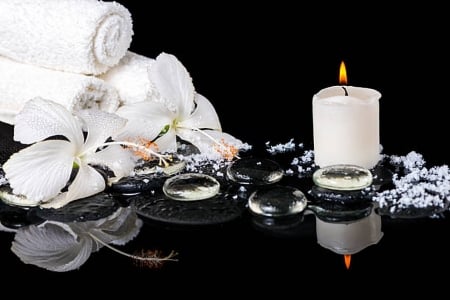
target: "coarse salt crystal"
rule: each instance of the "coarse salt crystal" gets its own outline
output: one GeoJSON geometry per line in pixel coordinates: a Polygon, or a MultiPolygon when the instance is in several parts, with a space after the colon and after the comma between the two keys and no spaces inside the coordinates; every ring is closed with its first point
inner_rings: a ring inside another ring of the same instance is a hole
{"type": "Polygon", "coordinates": [[[395,213],[399,209],[405,209],[411,207],[417,208],[438,207],[444,207],[450,194],[450,173],[447,165],[435,166],[429,169],[425,167],[425,161],[422,155],[413,151],[404,156],[400,156],[394,155],[390,156],[390,162],[394,165],[403,166],[407,173],[401,177],[398,173],[393,175],[394,188],[389,190],[383,191],[376,194],[373,200],[379,203],[380,207],[388,206],[391,213],[395,213]]]}
{"type": "Polygon", "coordinates": [[[273,155],[274,154],[282,153],[295,150],[295,145],[293,137],[291,140],[284,144],[271,145],[269,141],[265,143],[267,152],[273,155]]]}

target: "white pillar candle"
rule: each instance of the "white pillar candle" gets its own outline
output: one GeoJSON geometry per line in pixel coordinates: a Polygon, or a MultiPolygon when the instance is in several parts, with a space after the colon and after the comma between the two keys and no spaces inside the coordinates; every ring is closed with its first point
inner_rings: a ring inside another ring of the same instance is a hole
{"type": "Polygon", "coordinates": [[[351,164],[361,166],[369,169],[375,166],[380,158],[379,125],[379,101],[381,94],[377,91],[373,89],[350,86],[333,86],[320,90],[313,98],[313,130],[315,161],[316,165],[322,167],[339,164],[351,164]]]}

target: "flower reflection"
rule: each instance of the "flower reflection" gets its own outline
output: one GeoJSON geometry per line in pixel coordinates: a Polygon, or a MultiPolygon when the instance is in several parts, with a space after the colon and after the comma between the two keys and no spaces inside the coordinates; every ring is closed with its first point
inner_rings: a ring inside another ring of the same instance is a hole
{"type": "Polygon", "coordinates": [[[62,272],[74,270],[80,268],[88,259],[92,253],[105,246],[121,254],[137,259],[147,261],[147,265],[154,265],[164,260],[171,259],[172,254],[165,258],[153,257],[143,257],[130,255],[119,250],[111,245],[123,245],[136,237],[140,230],[142,222],[131,208],[120,208],[114,213],[108,217],[93,221],[79,222],[70,222],[66,223],[53,221],[46,221],[42,224],[23,227],[17,230],[15,236],[11,249],[24,263],[34,265],[51,271],[62,272]]]}
{"type": "Polygon", "coordinates": [[[47,221],[41,224],[23,227],[17,230],[11,249],[24,263],[35,265],[48,270],[62,272],[77,269],[85,263],[92,253],[97,251],[104,245],[92,237],[94,236],[106,243],[117,245],[123,245],[134,238],[138,233],[143,223],[130,208],[120,208],[113,214],[105,218],[94,221],[65,223],[53,221],[47,221]]]}

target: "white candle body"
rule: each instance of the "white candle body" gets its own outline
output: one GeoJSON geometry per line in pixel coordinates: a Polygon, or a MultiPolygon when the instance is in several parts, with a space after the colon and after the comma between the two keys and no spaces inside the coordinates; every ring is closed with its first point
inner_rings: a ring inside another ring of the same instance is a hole
{"type": "Polygon", "coordinates": [[[369,169],[375,166],[380,158],[379,117],[379,101],[381,94],[377,91],[373,89],[349,86],[333,86],[320,90],[313,98],[313,130],[315,161],[316,165],[322,167],[339,164],[351,164],[361,166],[369,169]],[[349,96],[345,96],[345,92],[344,87],[347,91],[349,96]]]}

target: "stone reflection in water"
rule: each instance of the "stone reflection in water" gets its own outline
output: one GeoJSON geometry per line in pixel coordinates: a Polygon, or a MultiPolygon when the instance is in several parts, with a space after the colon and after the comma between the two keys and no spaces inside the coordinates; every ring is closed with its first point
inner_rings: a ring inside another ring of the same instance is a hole
{"type": "Polygon", "coordinates": [[[283,217],[269,217],[257,215],[252,215],[251,220],[252,226],[257,230],[266,234],[277,237],[288,238],[300,239],[305,238],[310,238],[314,233],[314,224],[312,219],[313,217],[311,212],[305,209],[305,212],[300,214],[283,217]]]}
{"type": "Polygon", "coordinates": [[[374,208],[371,214],[366,217],[352,221],[340,222],[327,222],[316,216],[316,226],[317,242],[323,247],[341,255],[352,255],[362,250],[371,245],[377,244],[381,240],[383,233],[381,230],[381,216],[375,213],[374,208]]]}
{"type": "Polygon", "coordinates": [[[98,251],[104,244],[123,245],[129,241],[136,237],[142,225],[142,221],[138,219],[136,213],[129,208],[119,208],[116,212],[109,216],[95,221],[77,222],[67,222],[47,221],[38,225],[30,225],[17,229],[11,249],[24,263],[34,265],[51,271],[62,272],[74,270],[82,266],[88,259],[92,253],[98,251]]]}
{"type": "Polygon", "coordinates": [[[232,180],[240,184],[244,184],[265,185],[275,183],[279,181],[283,178],[284,172],[280,165],[276,162],[268,159],[256,158],[243,158],[237,160],[230,165],[227,170],[227,177],[232,180]]]}

